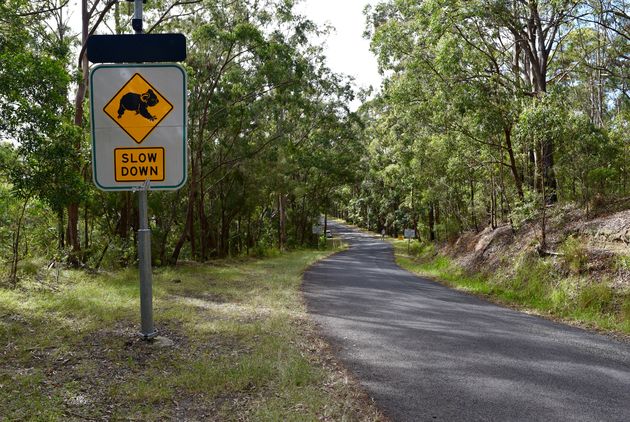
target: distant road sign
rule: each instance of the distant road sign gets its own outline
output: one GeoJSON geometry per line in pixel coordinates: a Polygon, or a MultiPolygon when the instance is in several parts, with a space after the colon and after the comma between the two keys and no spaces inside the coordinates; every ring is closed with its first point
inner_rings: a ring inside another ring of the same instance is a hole
{"type": "Polygon", "coordinates": [[[404,232],[404,237],[408,239],[413,239],[416,237],[416,233],[415,230],[411,229],[405,229],[404,232]]]}
{"type": "Polygon", "coordinates": [[[153,63],[160,62],[180,62],[186,60],[186,36],[179,34],[132,34],[110,35],[93,35],[88,38],[86,49],[88,60],[93,63],[134,63],[149,62],[153,63]]]}
{"type": "Polygon", "coordinates": [[[90,73],[90,97],[92,128],[92,148],[93,176],[96,186],[104,190],[132,190],[141,188],[148,179],[152,190],[177,190],[185,184],[187,173],[186,118],[186,74],[184,69],[176,64],[131,64],[127,65],[98,65],[90,73]]]}

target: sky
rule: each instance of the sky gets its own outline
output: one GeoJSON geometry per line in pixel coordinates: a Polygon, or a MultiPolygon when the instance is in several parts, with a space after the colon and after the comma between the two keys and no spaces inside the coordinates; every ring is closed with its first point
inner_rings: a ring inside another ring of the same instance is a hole
{"type": "Polygon", "coordinates": [[[336,28],[335,32],[331,34],[325,42],[329,68],[336,72],[348,74],[354,77],[358,86],[366,88],[372,85],[375,89],[379,89],[382,79],[378,72],[376,59],[369,50],[369,41],[362,38],[365,27],[365,18],[363,14],[364,7],[368,4],[376,4],[378,0],[305,0],[297,6],[297,10],[319,24],[329,24],[336,28]]]}

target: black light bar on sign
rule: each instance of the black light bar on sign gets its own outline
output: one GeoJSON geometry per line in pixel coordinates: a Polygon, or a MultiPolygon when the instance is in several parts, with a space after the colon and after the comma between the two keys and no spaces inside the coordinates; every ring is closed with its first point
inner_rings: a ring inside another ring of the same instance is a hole
{"type": "Polygon", "coordinates": [[[186,60],[186,37],[182,34],[174,33],[172,34],[134,34],[112,35],[93,35],[88,38],[87,45],[87,56],[89,61],[93,63],[122,63],[165,62],[180,62],[186,60]]]}

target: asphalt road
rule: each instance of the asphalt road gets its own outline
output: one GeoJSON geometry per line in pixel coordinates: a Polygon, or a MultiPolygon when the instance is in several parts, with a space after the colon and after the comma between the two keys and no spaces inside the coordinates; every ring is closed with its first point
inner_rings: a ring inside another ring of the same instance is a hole
{"type": "Polygon", "coordinates": [[[494,305],[475,297],[452,290],[401,269],[394,263],[391,245],[333,223],[332,231],[350,241],[351,248],[313,266],[304,276],[304,291],[309,311],[335,349],[338,356],[366,389],[386,415],[397,421],[630,421],[630,345],[601,336],[494,305]]]}

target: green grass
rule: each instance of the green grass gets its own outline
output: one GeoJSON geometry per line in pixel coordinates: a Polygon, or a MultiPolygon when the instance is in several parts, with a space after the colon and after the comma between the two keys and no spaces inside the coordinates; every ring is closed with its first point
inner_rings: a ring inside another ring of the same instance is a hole
{"type": "Polygon", "coordinates": [[[393,240],[397,264],[408,270],[421,275],[432,277],[454,288],[489,297],[501,302],[584,325],[594,328],[630,334],[630,294],[614,290],[605,282],[593,282],[583,273],[585,266],[585,253],[577,240],[570,238],[563,247],[564,255],[561,265],[566,271],[559,271],[550,258],[524,255],[515,260],[514,267],[506,268],[492,275],[467,273],[448,257],[438,254],[434,246],[415,242],[407,254],[407,241],[393,240]]]}
{"type": "Polygon", "coordinates": [[[331,252],[304,250],[261,259],[244,258],[218,261],[205,265],[185,264],[175,268],[161,268],[154,271],[154,308],[156,327],[176,344],[171,348],[155,348],[138,339],[139,309],[137,271],[129,270],[91,276],[79,271],[62,271],[59,283],[47,281],[46,288],[30,286],[14,290],[0,288],[0,420],[125,419],[156,420],[188,419],[265,420],[379,420],[379,413],[365,402],[357,387],[346,384],[337,369],[329,367],[326,348],[308,319],[299,292],[302,270],[331,252]]]}

